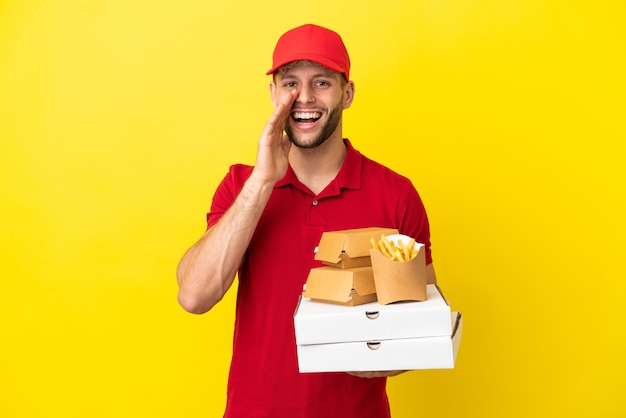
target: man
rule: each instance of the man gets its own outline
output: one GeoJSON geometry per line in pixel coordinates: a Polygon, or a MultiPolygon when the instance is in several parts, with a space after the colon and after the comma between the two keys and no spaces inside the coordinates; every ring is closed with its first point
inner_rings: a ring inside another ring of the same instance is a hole
{"type": "Polygon", "coordinates": [[[237,273],[239,278],[233,348],[225,417],[360,417],[389,417],[389,408],[385,387],[387,377],[400,372],[299,374],[298,370],[293,322],[295,308],[310,269],[321,265],[312,258],[323,231],[375,226],[393,227],[425,244],[430,283],[436,282],[431,259],[428,221],[420,197],[409,180],[361,155],[342,134],[342,113],[354,100],[355,86],[349,77],[350,59],[340,36],[333,31],[314,25],[305,25],[286,32],[279,40],[274,50],[270,92],[275,109],[259,140],[255,166],[233,165],[215,193],[205,233],[184,255],[178,267],[179,302],[188,312],[205,313],[220,301],[232,284],[237,273]]]}

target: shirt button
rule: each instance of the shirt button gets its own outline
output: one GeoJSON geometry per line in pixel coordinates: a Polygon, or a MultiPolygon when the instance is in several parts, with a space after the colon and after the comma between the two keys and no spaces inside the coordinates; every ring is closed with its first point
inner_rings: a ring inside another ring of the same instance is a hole
{"type": "Polygon", "coordinates": [[[317,206],[319,202],[318,200],[315,200],[311,203],[315,206],[317,206]]]}

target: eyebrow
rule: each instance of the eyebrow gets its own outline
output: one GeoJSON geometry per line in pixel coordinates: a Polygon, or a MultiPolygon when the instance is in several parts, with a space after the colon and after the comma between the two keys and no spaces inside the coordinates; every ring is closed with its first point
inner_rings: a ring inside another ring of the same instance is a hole
{"type": "MultiPolygon", "coordinates": [[[[334,75],[332,71],[329,71],[325,72],[321,72],[313,74],[312,78],[321,78],[319,77],[326,78],[334,78],[334,75]]],[[[287,78],[291,79],[295,79],[298,78],[294,75],[289,73],[285,73],[285,74],[281,76],[281,79],[287,79],[287,78]]]]}

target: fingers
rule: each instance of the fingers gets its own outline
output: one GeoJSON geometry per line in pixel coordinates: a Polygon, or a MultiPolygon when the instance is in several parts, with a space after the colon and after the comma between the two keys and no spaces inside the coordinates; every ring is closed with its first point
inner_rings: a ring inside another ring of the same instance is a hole
{"type": "Polygon", "coordinates": [[[289,164],[288,159],[291,142],[284,132],[288,119],[290,116],[293,103],[297,95],[293,91],[288,94],[283,95],[274,112],[267,122],[264,130],[259,140],[257,154],[257,158],[254,171],[255,178],[259,178],[263,181],[274,182],[280,180],[285,174],[289,164]]]}
{"type": "Polygon", "coordinates": [[[298,94],[294,89],[287,94],[283,95],[274,112],[268,121],[267,126],[269,132],[273,134],[282,133],[287,123],[287,121],[290,115],[293,104],[298,94]]]}
{"type": "Polygon", "coordinates": [[[349,374],[356,377],[365,378],[388,377],[393,377],[405,372],[406,371],[370,371],[368,372],[346,372],[349,374]]]}
{"type": "Polygon", "coordinates": [[[289,109],[290,109],[297,97],[298,97],[299,93],[297,90],[291,90],[286,94],[282,96],[281,101],[280,101],[278,106],[283,105],[289,109]]]}
{"type": "Polygon", "coordinates": [[[286,134],[284,135],[283,136],[283,140],[282,144],[283,148],[283,151],[285,155],[289,155],[289,152],[291,148],[292,144],[292,143],[288,136],[286,134]]]}

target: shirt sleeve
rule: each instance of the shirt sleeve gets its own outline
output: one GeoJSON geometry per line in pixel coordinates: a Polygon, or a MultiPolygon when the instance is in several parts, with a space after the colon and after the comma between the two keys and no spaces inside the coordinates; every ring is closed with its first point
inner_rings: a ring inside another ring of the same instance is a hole
{"type": "Polygon", "coordinates": [[[242,188],[245,182],[251,173],[252,167],[244,165],[238,164],[230,167],[228,172],[221,182],[218,186],[214,195],[210,211],[207,215],[207,230],[215,225],[227,210],[231,207],[242,188]]]}
{"type": "Polygon", "coordinates": [[[397,230],[401,233],[415,238],[417,242],[424,244],[426,251],[426,264],[432,263],[431,245],[430,236],[430,228],[427,214],[422,200],[412,183],[407,189],[404,201],[400,207],[400,225],[397,230]]]}

